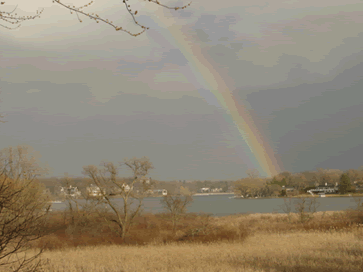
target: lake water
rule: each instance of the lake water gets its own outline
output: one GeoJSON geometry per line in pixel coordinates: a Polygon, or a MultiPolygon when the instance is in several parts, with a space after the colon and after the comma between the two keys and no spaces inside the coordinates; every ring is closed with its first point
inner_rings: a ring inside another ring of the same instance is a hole
{"type": "MultiPolygon", "coordinates": [[[[271,212],[283,213],[284,200],[280,198],[258,199],[230,199],[230,197],[234,195],[229,195],[197,196],[193,196],[193,202],[188,207],[188,212],[199,213],[199,212],[208,213],[214,216],[224,216],[233,214],[250,213],[273,213],[271,212]]],[[[316,197],[317,206],[317,211],[339,211],[358,207],[353,197],[332,197],[320,198],[316,197]]],[[[143,202],[143,209],[147,214],[148,212],[155,213],[163,212],[163,208],[160,202],[161,198],[157,197],[158,198],[145,198],[143,202]]],[[[53,203],[51,207],[53,211],[63,210],[67,207],[65,202],[61,203],[53,203]]],[[[123,203],[121,198],[115,198],[111,200],[121,207],[123,203]]],[[[294,211],[294,207],[298,200],[298,199],[293,198],[292,211],[294,211]]],[[[85,203],[85,200],[77,200],[81,205],[85,203]]],[[[133,204],[134,207],[136,205],[137,201],[133,204]]],[[[307,198],[309,202],[311,198],[307,198]]]]}

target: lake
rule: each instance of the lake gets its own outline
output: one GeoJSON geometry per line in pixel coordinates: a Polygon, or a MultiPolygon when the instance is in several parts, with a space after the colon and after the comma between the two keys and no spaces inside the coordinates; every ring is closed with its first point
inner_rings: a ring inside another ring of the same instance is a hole
{"type": "MultiPolygon", "coordinates": [[[[282,198],[250,199],[229,199],[233,194],[229,195],[196,196],[193,196],[193,202],[189,205],[187,210],[188,212],[197,213],[201,212],[210,214],[214,216],[224,216],[233,214],[254,213],[271,213],[275,212],[280,213],[284,213],[283,209],[284,201],[282,198]]],[[[357,205],[353,197],[334,197],[318,198],[317,196],[316,200],[318,206],[316,211],[338,211],[345,210],[349,208],[356,208],[357,205]]],[[[153,198],[145,198],[143,202],[143,210],[147,213],[156,213],[163,212],[163,208],[160,202],[161,198],[157,197],[153,198]]],[[[64,210],[66,207],[66,203],[53,203],[51,208],[54,211],[64,210]]],[[[122,198],[113,198],[111,201],[122,207],[122,198]]],[[[292,211],[294,211],[294,206],[298,199],[294,198],[293,199],[292,211]]],[[[82,199],[77,201],[82,205],[86,202],[82,199]]],[[[307,199],[310,201],[311,197],[307,199]]],[[[132,205],[135,206],[136,202],[132,205]]]]}

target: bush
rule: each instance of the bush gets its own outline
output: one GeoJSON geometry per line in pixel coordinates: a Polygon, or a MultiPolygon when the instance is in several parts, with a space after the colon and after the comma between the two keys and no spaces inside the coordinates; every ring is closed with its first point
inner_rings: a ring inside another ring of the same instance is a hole
{"type": "Polygon", "coordinates": [[[44,235],[43,229],[50,206],[48,203],[49,199],[43,192],[44,187],[35,178],[39,170],[33,158],[28,158],[27,148],[20,146],[16,148],[9,147],[0,152],[0,228],[1,232],[0,239],[0,266],[11,266],[12,271],[20,271],[26,269],[29,271],[37,271],[39,263],[32,262],[37,259],[42,252],[42,250],[30,258],[25,255],[24,258],[18,259],[18,254],[26,251],[33,241],[35,241],[44,235]]]}
{"type": "Polygon", "coordinates": [[[205,230],[206,229],[198,228],[190,229],[185,235],[178,239],[178,241],[187,242],[208,243],[224,241],[244,241],[251,233],[248,228],[246,228],[243,224],[239,224],[235,227],[233,227],[226,225],[205,230]]]}

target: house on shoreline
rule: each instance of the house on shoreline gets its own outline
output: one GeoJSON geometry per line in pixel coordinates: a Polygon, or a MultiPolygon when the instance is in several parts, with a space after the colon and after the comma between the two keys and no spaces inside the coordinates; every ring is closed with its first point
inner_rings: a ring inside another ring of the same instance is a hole
{"type": "Polygon", "coordinates": [[[92,183],[91,185],[86,188],[86,189],[88,196],[93,197],[97,197],[101,196],[106,192],[104,188],[101,193],[101,189],[97,186],[94,186],[92,183]],[[103,191],[103,194],[102,193],[103,191]]]}
{"type": "Polygon", "coordinates": [[[198,191],[201,193],[210,193],[211,189],[209,188],[202,188],[198,191]]]}
{"type": "Polygon", "coordinates": [[[167,194],[167,190],[165,189],[160,189],[152,190],[150,189],[145,192],[150,196],[166,196],[167,194]]]}
{"type": "Polygon", "coordinates": [[[307,192],[313,195],[314,194],[334,194],[338,193],[340,185],[339,186],[337,182],[335,185],[330,183],[325,183],[325,185],[319,185],[314,189],[307,190],[309,191],[307,192]]]}
{"type": "Polygon", "coordinates": [[[67,187],[61,187],[61,185],[58,189],[58,195],[65,197],[77,197],[81,196],[81,192],[78,189],[78,187],[74,187],[70,185],[67,187]]]}
{"type": "Polygon", "coordinates": [[[166,196],[167,194],[167,190],[165,189],[160,189],[158,190],[154,190],[153,193],[155,195],[159,195],[166,196]]]}

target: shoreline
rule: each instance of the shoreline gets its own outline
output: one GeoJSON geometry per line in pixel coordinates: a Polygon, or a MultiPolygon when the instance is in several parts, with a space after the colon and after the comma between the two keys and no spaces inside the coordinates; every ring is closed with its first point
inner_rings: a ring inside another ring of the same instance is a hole
{"type": "MultiPolygon", "coordinates": [[[[259,197],[255,198],[251,197],[242,198],[237,196],[237,197],[233,197],[229,199],[238,199],[242,200],[247,199],[277,199],[298,198],[302,197],[309,198],[321,198],[318,194],[313,196],[309,194],[304,195],[289,196],[283,197],[259,197]]],[[[232,193],[198,193],[196,194],[192,194],[192,196],[212,196],[217,195],[236,196],[232,193]]],[[[328,194],[324,197],[322,198],[332,197],[363,197],[363,194],[350,194],[345,195],[333,194],[328,194]]],[[[54,204],[58,204],[63,203],[67,200],[52,200],[54,201],[50,201],[50,203],[54,204]]],[[[149,196],[146,198],[155,198],[162,197],[164,196],[149,196]]],[[[76,200],[85,200],[85,198],[76,198],[76,200]]],[[[121,196],[112,196],[109,198],[116,198],[121,196]]]]}
{"type": "Polygon", "coordinates": [[[309,194],[303,195],[290,196],[282,197],[260,197],[256,198],[250,197],[245,198],[237,197],[233,199],[272,199],[272,198],[276,199],[293,198],[299,198],[303,197],[308,198],[319,198],[336,197],[363,197],[363,194],[358,194],[342,195],[336,194],[338,195],[330,195],[328,194],[324,196],[326,197],[320,197],[319,195],[315,195],[313,196],[309,194]]]}
{"type": "Polygon", "coordinates": [[[203,196],[218,195],[234,195],[234,193],[232,192],[230,193],[200,193],[192,194],[192,196],[203,196]]]}

